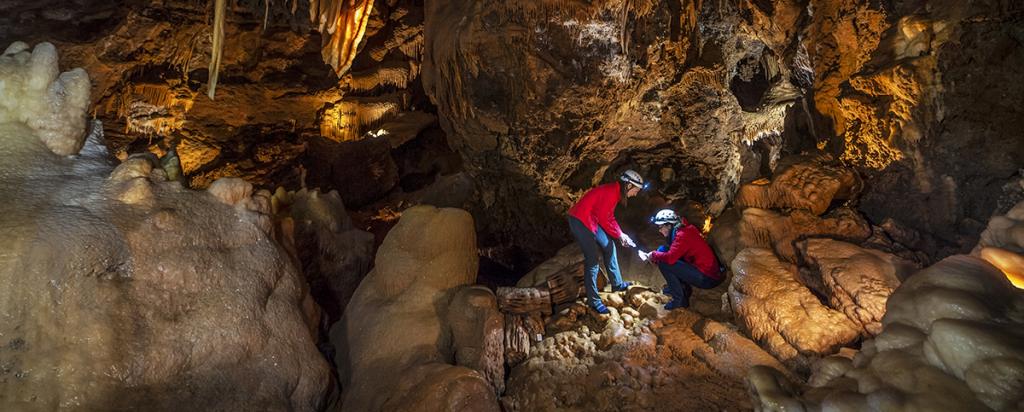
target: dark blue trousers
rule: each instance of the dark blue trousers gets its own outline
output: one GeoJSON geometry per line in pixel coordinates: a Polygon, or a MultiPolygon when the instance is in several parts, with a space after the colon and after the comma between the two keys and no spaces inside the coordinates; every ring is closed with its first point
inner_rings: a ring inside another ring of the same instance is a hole
{"type": "Polygon", "coordinates": [[[680,259],[674,264],[670,265],[663,263],[658,263],[659,268],[668,285],[669,295],[676,301],[680,303],[686,308],[689,304],[689,298],[692,293],[692,287],[697,287],[703,289],[710,289],[718,286],[722,280],[716,280],[705,275],[694,266],[680,259]]]}
{"type": "Polygon", "coordinates": [[[596,233],[592,232],[577,218],[569,215],[568,220],[571,232],[579,245],[584,256],[584,278],[587,297],[590,304],[601,301],[599,296],[596,282],[599,269],[598,254],[602,252],[606,268],[610,277],[609,282],[614,286],[621,286],[623,282],[617,261],[616,248],[613,240],[598,226],[596,233]]]}

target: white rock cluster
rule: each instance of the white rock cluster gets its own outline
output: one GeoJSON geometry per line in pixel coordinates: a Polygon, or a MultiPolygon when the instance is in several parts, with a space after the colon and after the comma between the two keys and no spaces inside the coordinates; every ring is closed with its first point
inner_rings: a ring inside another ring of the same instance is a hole
{"type": "Polygon", "coordinates": [[[114,169],[98,132],[85,139],[85,106],[88,101],[89,81],[81,69],[58,75],[54,46],[42,43],[30,53],[24,43],[14,43],[0,58],[0,189],[6,196],[0,207],[0,389],[0,411],[209,410],[315,410],[323,407],[330,383],[328,364],[316,348],[306,284],[291,260],[275,241],[268,192],[253,192],[252,185],[237,179],[220,180],[208,191],[191,191],[170,180],[154,155],[133,155],[114,169]]]}
{"type": "Polygon", "coordinates": [[[25,125],[32,129],[37,137],[53,152],[59,155],[70,155],[78,153],[85,140],[90,89],[90,82],[87,74],[81,67],[61,73],[58,66],[58,52],[51,43],[41,43],[31,50],[25,42],[13,42],[0,56],[0,106],[0,123],[11,122],[25,125]]]}

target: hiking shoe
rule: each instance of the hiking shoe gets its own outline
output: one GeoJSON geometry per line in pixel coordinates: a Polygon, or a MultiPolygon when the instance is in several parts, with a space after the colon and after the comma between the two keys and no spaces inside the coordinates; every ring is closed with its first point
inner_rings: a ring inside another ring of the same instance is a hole
{"type": "Polygon", "coordinates": [[[661,291],[662,294],[666,295],[670,295],[670,290],[668,285],[665,285],[661,291]]]}
{"type": "Polygon", "coordinates": [[[617,292],[626,291],[629,287],[633,285],[633,283],[631,282],[626,281],[621,284],[621,285],[617,286],[613,286],[612,289],[613,292],[617,292]]]}
{"type": "Polygon", "coordinates": [[[677,300],[672,300],[664,306],[666,310],[671,310],[679,308],[688,308],[689,304],[688,302],[684,302],[677,300]]]}
{"type": "Polygon", "coordinates": [[[610,312],[607,308],[603,303],[603,302],[598,301],[591,304],[590,307],[591,309],[600,314],[609,314],[610,312]]]}

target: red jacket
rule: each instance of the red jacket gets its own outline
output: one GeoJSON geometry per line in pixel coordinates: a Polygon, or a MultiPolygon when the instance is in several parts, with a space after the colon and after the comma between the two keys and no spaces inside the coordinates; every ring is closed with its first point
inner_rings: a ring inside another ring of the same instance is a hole
{"type": "Polygon", "coordinates": [[[614,210],[620,199],[621,189],[619,181],[595,187],[584,194],[569,211],[570,215],[580,220],[591,232],[596,233],[599,225],[611,239],[620,239],[622,232],[614,216],[614,210]]]}
{"type": "Polygon", "coordinates": [[[713,252],[696,227],[683,220],[682,223],[670,237],[671,244],[666,252],[656,251],[652,252],[650,259],[656,263],[674,264],[680,259],[696,267],[700,272],[709,277],[717,280],[721,279],[720,268],[713,252]]]}

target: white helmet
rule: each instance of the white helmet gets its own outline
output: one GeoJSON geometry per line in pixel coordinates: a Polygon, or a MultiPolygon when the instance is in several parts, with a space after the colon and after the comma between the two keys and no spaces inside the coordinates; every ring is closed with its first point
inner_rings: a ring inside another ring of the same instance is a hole
{"type": "Polygon", "coordinates": [[[645,185],[642,176],[637,172],[631,169],[625,171],[620,177],[620,181],[628,183],[633,185],[638,188],[643,189],[645,185]]]}
{"type": "Polygon", "coordinates": [[[659,225],[671,224],[674,225],[680,223],[680,219],[674,211],[670,209],[664,209],[657,212],[650,220],[652,224],[659,225]]]}

